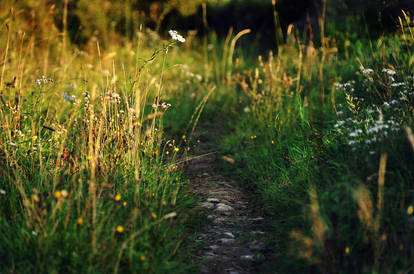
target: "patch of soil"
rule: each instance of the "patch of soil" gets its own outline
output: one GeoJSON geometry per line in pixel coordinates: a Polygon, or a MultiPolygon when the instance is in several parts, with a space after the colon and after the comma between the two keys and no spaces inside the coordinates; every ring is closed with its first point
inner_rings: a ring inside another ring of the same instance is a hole
{"type": "MultiPolygon", "coordinates": [[[[191,178],[191,192],[201,197],[202,201],[199,205],[200,214],[204,214],[209,220],[196,237],[201,247],[195,254],[202,266],[199,273],[233,274],[256,273],[260,272],[261,265],[270,263],[274,259],[266,245],[270,237],[265,231],[266,226],[265,219],[253,204],[249,203],[248,195],[239,187],[235,183],[219,174],[215,169],[220,161],[218,154],[213,153],[214,142],[206,137],[206,133],[197,132],[197,139],[201,140],[194,154],[201,156],[189,161],[186,170],[187,175],[191,178]]],[[[211,130],[207,135],[212,135],[211,130]]]]}

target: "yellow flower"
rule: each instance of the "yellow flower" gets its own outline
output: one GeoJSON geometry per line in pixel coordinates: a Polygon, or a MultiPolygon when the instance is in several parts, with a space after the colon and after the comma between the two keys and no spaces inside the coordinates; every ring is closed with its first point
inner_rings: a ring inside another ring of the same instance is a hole
{"type": "Polygon", "coordinates": [[[127,203],[128,202],[123,202],[123,206],[126,207],[127,203]]]}
{"type": "Polygon", "coordinates": [[[252,135],[250,138],[253,140],[257,138],[257,136],[256,135],[252,135]]]}
{"type": "Polygon", "coordinates": [[[407,209],[407,213],[408,215],[412,215],[414,211],[414,209],[412,205],[410,205],[407,209]]]}
{"type": "Polygon", "coordinates": [[[276,143],[275,142],[273,139],[271,142],[272,145],[276,143]]]}
{"type": "Polygon", "coordinates": [[[62,190],[61,193],[62,197],[67,197],[68,195],[68,191],[66,190],[62,190]]]}
{"type": "Polygon", "coordinates": [[[177,152],[179,151],[179,148],[178,147],[174,147],[174,151],[177,152]]]}
{"type": "Polygon", "coordinates": [[[119,194],[118,193],[115,197],[115,201],[120,201],[121,199],[121,195],[119,194]]]}
{"type": "Polygon", "coordinates": [[[140,256],[140,261],[143,262],[146,260],[146,257],[143,255],[140,256]]]}
{"type": "Polygon", "coordinates": [[[59,198],[61,197],[61,191],[55,191],[54,196],[54,197],[58,199],[59,198]]]}
{"type": "Polygon", "coordinates": [[[345,254],[349,254],[350,250],[349,247],[346,247],[345,250],[345,254]]]}
{"type": "Polygon", "coordinates": [[[168,154],[171,152],[167,151],[165,153],[166,155],[170,155],[168,154]]]}
{"type": "Polygon", "coordinates": [[[116,230],[118,233],[122,233],[124,230],[123,226],[119,225],[118,225],[116,229],[116,230]]]}
{"type": "Polygon", "coordinates": [[[152,193],[152,197],[155,197],[155,193],[152,193]]]}
{"type": "Polygon", "coordinates": [[[92,156],[87,156],[86,160],[87,159],[89,161],[93,160],[92,159],[92,156]]]}
{"type": "Polygon", "coordinates": [[[32,197],[33,201],[37,202],[41,201],[40,200],[37,194],[33,194],[32,197]]]}
{"type": "Polygon", "coordinates": [[[138,121],[134,123],[133,126],[141,126],[141,123],[138,121]]]}
{"type": "Polygon", "coordinates": [[[156,213],[151,213],[151,217],[154,219],[158,218],[157,217],[156,213]]]}
{"type": "Polygon", "coordinates": [[[183,135],[182,138],[184,141],[186,139],[186,135],[183,135]]]}
{"type": "Polygon", "coordinates": [[[78,180],[78,183],[82,183],[82,179],[80,177],[78,180]]]}
{"type": "Polygon", "coordinates": [[[77,221],[77,222],[80,226],[83,222],[83,219],[82,218],[78,218],[77,221]]]}

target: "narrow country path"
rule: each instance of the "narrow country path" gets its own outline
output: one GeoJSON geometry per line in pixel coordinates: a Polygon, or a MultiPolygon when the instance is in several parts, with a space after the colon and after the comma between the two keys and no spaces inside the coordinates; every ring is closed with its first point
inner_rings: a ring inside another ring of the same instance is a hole
{"type": "Polygon", "coordinates": [[[215,169],[221,161],[216,153],[211,153],[214,149],[214,142],[208,137],[212,133],[205,129],[198,132],[196,138],[200,140],[195,153],[203,156],[190,161],[186,171],[191,180],[191,191],[201,197],[202,201],[199,205],[201,214],[205,214],[209,221],[196,237],[201,246],[196,255],[202,265],[200,273],[222,273],[231,274],[258,273],[261,265],[265,263],[269,265],[271,259],[266,255],[266,244],[265,221],[262,215],[254,212],[253,207],[249,202],[248,197],[235,183],[219,174],[215,169]]]}

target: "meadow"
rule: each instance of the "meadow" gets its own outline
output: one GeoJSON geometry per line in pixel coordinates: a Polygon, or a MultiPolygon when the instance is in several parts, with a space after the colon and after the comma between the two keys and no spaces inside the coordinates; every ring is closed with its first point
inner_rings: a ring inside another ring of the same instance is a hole
{"type": "Polygon", "coordinates": [[[277,260],[267,262],[266,273],[408,273],[414,271],[414,22],[407,11],[400,11],[395,29],[377,36],[356,32],[353,20],[342,25],[321,16],[318,29],[300,30],[290,24],[275,48],[256,54],[251,29],[231,30],[223,37],[212,31],[200,35],[193,31],[174,31],[174,25],[164,30],[160,20],[153,28],[130,1],[6,1],[0,9],[0,273],[197,273],[200,267],[193,251],[198,248],[193,237],[205,221],[197,205],[198,198],[188,190],[191,182],[185,172],[199,140],[192,136],[200,129],[217,128],[210,133],[218,159],[216,169],[251,194],[252,203],[263,210],[273,239],[269,245],[277,260]]]}

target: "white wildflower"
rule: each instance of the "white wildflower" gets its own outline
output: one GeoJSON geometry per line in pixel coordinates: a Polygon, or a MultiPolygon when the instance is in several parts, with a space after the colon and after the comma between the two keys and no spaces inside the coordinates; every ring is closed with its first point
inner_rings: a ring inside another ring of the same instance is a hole
{"type": "Polygon", "coordinates": [[[391,76],[396,74],[396,72],[394,70],[385,68],[381,71],[384,73],[386,73],[391,76]]]}
{"type": "Polygon", "coordinates": [[[5,195],[6,193],[6,191],[2,189],[0,189],[0,194],[5,195]]]}
{"type": "Polygon", "coordinates": [[[373,73],[374,73],[373,69],[367,68],[369,69],[365,69],[361,72],[365,75],[369,75],[373,73]]]}
{"type": "Polygon", "coordinates": [[[178,41],[182,43],[183,43],[187,40],[175,30],[170,30],[169,33],[173,41],[174,40],[178,41]]]}
{"type": "Polygon", "coordinates": [[[75,101],[76,97],[75,95],[71,95],[65,92],[63,92],[62,95],[64,100],[68,101],[73,102],[75,101]]]}

